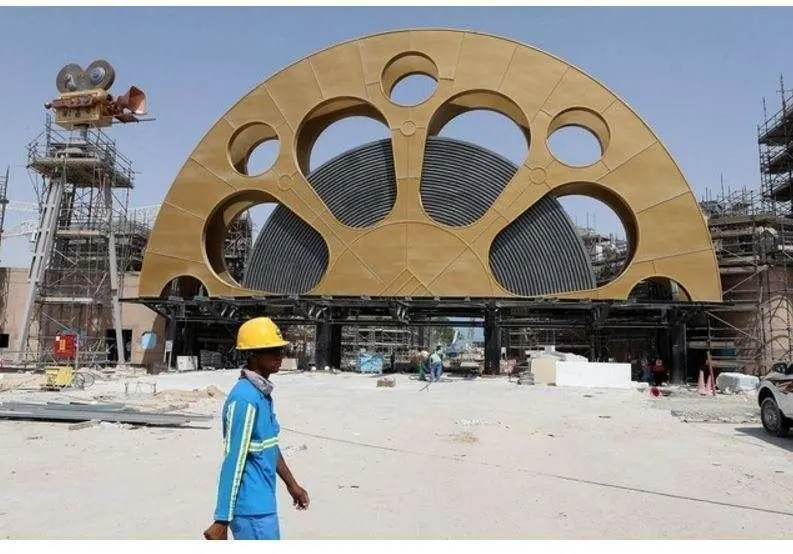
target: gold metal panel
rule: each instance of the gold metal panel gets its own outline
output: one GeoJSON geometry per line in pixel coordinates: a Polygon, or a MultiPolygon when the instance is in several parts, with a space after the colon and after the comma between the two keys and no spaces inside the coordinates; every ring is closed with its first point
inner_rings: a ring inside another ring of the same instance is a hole
{"type": "Polygon", "coordinates": [[[505,77],[518,45],[512,42],[480,34],[469,34],[464,38],[454,80],[457,90],[470,90],[485,87],[491,90],[498,90],[505,77]]]}
{"type": "Polygon", "coordinates": [[[681,195],[654,206],[636,214],[639,228],[639,238],[635,261],[655,260],[686,253],[703,250],[709,240],[709,234],[702,218],[698,221],[694,218],[669,218],[671,214],[695,210],[697,206],[693,193],[689,191],[681,195]]]}
{"type": "Polygon", "coordinates": [[[356,43],[346,43],[336,48],[320,52],[313,56],[309,60],[318,80],[322,94],[324,98],[332,98],[342,96],[353,96],[364,97],[366,88],[363,76],[363,68],[360,49],[356,43]]]}
{"type": "Polygon", "coordinates": [[[539,51],[528,48],[519,47],[515,51],[513,57],[499,89],[503,93],[514,99],[531,120],[542,106],[565,74],[568,68],[565,63],[539,51]]]}
{"type": "Polygon", "coordinates": [[[664,202],[691,190],[680,172],[668,167],[668,154],[659,142],[655,142],[648,148],[639,153],[598,180],[601,183],[614,187],[620,187],[621,193],[634,212],[638,213],[657,203],[664,202]]]}
{"type": "Polygon", "coordinates": [[[454,80],[461,47],[465,34],[454,31],[436,31],[432,33],[421,31],[411,31],[410,36],[410,47],[412,51],[422,52],[432,59],[438,71],[437,79],[442,80],[454,80]]]}
{"type": "Polygon", "coordinates": [[[191,155],[173,183],[152,233],[143,266],[139,295],[158,296],[170,280],[187,275],[199,279],[212,295],[266,295],[268,291],[249,291],[230,282],[216,248],[224,227],[240,210],[272,199],[282,203],[322,235],[330,252],[328,270],[310,295],[429,296],[514,297],[499,286],[489,268],[489,250],[494,236],[544,195],[588,194],[608,203],[622,219],[633,242],[633,255],[619,277],[597,289],[551,295],[558,298],[625,299],[640,280],[665,276],[678,282],[695,300],[716,301],[722,299],[718,268],[704,218],[683,175],[651,130],[614,94],[580,70],[544,52],[506,39],[464,31],[427,29],[385,33],[337,45],[291,65],[252,90],[219,119],[191,155]],[[467,227],[451,228],[433,221],[421,206],[420,180],[426,136],[436,134],[449,119],[470,109],[493,109],[506,114],[531,137],[528,157],[497,200],[480,219],[467,227]],[[390,127],[398,191],[395,206],[384,220],[368,229],[349,228],[336,220],[304,177],[311,148],[320,131],[339,119],[354,115],[374,117],[390,127]],[[583,125],[597,136],[604,151],[602,159],[586,167],[570,167],[556,160],[545,143],[552,131],[567,125],[583,125]],[[412,72],[430,74],[439,81],[433,97],[416,106],[401,106],[389,101],[389,87],[412,72]],[[244,163],[253,146],[277,136],[281,149],[274,166],[260,176],[245,176],[244,163]]]}
{"type": "Polygon", "coordinates": [[[280,111],[285,117],[288,123],[293,129],[297,129],[308,110],[312,106],[320,103],[323,98],[314,70],[309,59],[298,62],[272,77],[265,84],[280,111]]]}

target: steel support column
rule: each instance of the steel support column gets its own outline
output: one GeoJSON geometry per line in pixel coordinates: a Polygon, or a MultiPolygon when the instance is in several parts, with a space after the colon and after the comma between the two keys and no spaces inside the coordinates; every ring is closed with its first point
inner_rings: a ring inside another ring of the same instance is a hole
{"type": "Polygon", "coordinates": [[[500,370],[501,344],[501,329],[500,325],[501,317],[498,308],[490,307],[485,310],[485,324],[484,328],[485,342],[485,373],[490,374],[498,374],[500,370]]]}
{"type": "Polygon", "coordinates": [[[673,384],[685,384],[687,372],[687,345],[686,326],[684,318],[678,313],[673,313],[670,323],[669,330],[670,358],[670,382],[673,384]]]}
{"type": "Polygon", "coordinates": [[[333,369],[340,369],[341,363],[341,349],[342,325],[325,322],[317,324],[316,329],[316,341],[315,362],[318,369],[323,369],[327,366],[333,369]]]}

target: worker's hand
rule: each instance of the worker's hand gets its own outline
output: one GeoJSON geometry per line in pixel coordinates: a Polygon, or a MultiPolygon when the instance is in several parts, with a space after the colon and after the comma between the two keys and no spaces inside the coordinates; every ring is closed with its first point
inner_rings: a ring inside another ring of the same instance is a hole
{"type": "Polygon", "coordinates": [[[204,531],[203,535],[206,540],[228,540],[228,525],[224,523],[218,522],[214,522],[211,526],[204,531]]]}
{"type": "Polygon", "coordinates": [[[299,486],[296,484],[291,487],[287,487],[289,493],[293,499],[293,505],[299,510],[304,510],[308,508],[310,501],[309,496],[306,490],[299,486]]]}

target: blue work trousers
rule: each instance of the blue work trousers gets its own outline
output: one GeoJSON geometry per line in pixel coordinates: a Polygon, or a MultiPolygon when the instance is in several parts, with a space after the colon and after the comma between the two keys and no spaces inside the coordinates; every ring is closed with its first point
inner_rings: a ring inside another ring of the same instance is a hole
{"type": "Polygon", "coordinates": [[[443,371],[443,367],[442,362],[435,362],[431,364],[431,380],[440,381],[443,371]]]}
{"type": "Polygon", "coordinates": [[[230,521],[230,528],[234,540],[280,540],[280,534],[279,523],[277,514],[267,514],[269,515],[251,516],[236,516],[230,521]]]}

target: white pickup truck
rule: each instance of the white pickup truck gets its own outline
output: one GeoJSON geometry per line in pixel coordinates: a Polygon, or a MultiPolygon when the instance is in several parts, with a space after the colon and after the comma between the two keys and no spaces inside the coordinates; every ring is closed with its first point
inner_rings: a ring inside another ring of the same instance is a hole
{"type": "Polygon", "coordinates": [[[775,364],[771,372],[764,377],[760,383],[758,394],[758,402],[760,407],[762,424],[766,431],[773,436],[780,437],[786,436],[793,424],[793,364],[787,367],[783,364],[775,364]]]}

